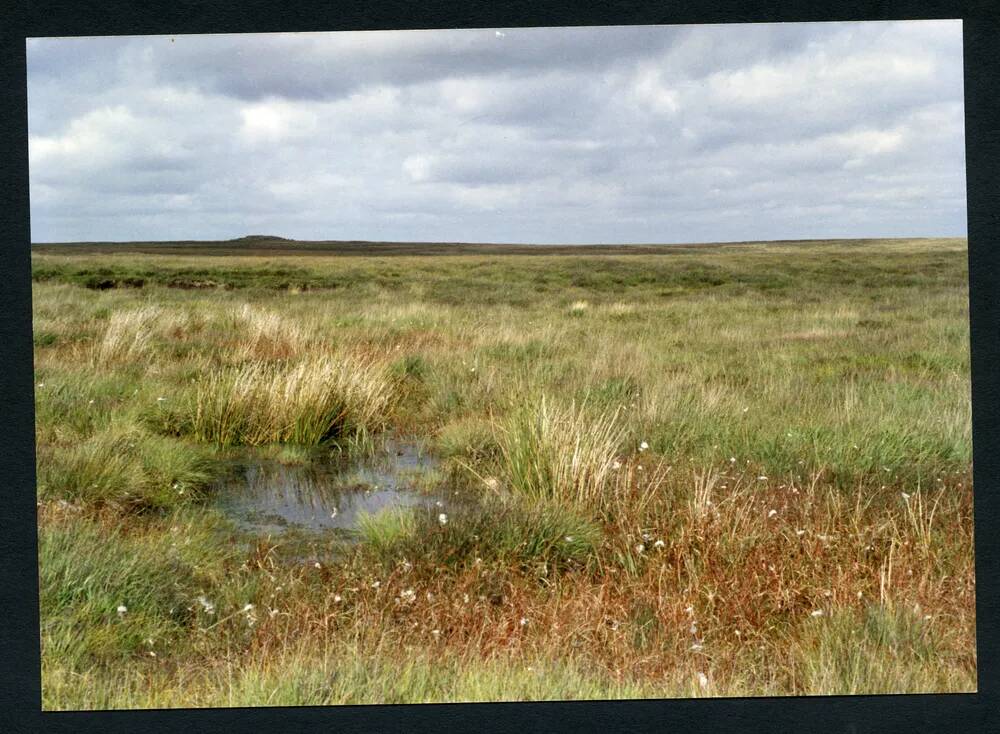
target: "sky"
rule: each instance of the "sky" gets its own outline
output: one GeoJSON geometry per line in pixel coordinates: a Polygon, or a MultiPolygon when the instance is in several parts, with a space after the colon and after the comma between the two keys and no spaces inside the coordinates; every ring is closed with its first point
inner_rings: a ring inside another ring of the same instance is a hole
{"type": "Polygon", "coordinates": [[[262,233],[301,239],[535,243],[653,243],[896,236],[964,236],[966,231],[961,21],[831,23],[452,30],[29,39],[27,43],[31,228],[33,242],[219,239],[262,233]]]}

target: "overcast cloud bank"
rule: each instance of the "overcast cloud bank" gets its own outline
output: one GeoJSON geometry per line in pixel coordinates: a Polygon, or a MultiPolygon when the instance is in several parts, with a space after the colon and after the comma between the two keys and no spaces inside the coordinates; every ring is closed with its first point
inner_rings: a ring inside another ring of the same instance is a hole
{"type": "Polygon", "coordinates": [[[219,239],[259,232],[303,239],[344,239],[576,243],[667,242],[831,237],[963,235],[966,231],[961,23],[955,20],[875,23],[469,30],[28,40],[30,191],[33,241],[219,239]]]}

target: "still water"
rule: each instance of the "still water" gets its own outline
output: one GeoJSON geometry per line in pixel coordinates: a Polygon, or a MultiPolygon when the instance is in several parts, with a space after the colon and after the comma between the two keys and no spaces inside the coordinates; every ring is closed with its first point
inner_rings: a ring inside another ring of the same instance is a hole
{"type": "Polygon", "coordinates": [[[221,483],[217,494],[221,508],[241,529],[254,534],[280,534],[287,531],[350,531],[356,528],[361,514],[374,514],[388,507],[443,506],[443,497],[417,491],[419,478],[434,470],[436,463],[414,443],[389,442],[373,457],[346,462],[303,465],[285,465],[273,460],[247,464],[234,476],[221,483]]]}

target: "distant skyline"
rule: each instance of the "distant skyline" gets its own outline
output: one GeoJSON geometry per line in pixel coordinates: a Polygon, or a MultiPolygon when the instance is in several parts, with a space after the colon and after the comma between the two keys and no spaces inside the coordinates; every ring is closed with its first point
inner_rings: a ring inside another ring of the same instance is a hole
{"type": "Polygon", "coordinates": [[[665,243],[856,237],[966,236],[962,30],[960,20],[699,26],[659,26],[31,39],[27,42],[31,225],[33,242],[222,239],[263,233],[296,239],[530,243],[665,243]]]}

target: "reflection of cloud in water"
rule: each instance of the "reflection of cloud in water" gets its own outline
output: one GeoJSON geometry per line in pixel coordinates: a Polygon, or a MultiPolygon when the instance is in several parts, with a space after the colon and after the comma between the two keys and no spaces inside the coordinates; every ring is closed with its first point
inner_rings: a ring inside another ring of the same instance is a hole
{"type": "Polygon", "coordinates": [[[241,526],[250,531],[265,532],[280,532],[286,529],[323,530],[349,530],[355,528],[361,513],[374,514],[389,506],[432,506],[440,497],[420,493],[414,490],[412,478],[423,471],[433,469],[436,463],[411,444],[389,443],[384,454],[370,461],[337,466],[288,466],[269,461],[249,465],[239,476],[223,483],[219,493],[223,508],[241,526]]]}

